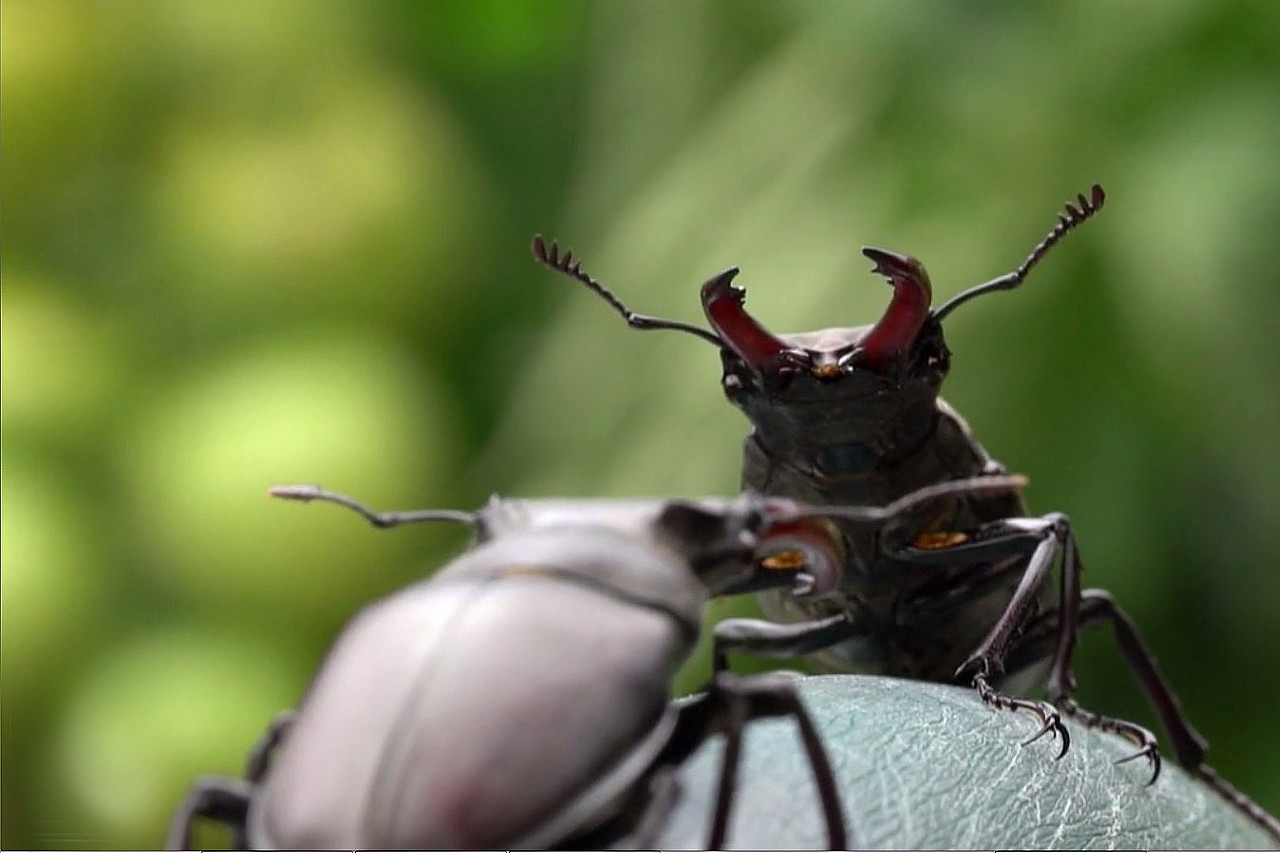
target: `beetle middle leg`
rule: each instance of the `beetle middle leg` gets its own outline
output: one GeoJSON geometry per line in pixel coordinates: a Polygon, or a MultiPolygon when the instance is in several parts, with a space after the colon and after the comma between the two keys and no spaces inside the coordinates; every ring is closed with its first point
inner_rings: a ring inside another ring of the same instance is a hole
{"type": "Polygon", "coordinates": [[[1060,611],[1047,612],[1030,626],[1010,659],[1027,661],[1042,658],[1055,649],[1047,687],[1048,695],[1064,712],[1085,724],[1121,734],[1135,741],[1142,749],[1122,762],[1148,753],[1155,764],[1149,784],[1154,782],[1159,772],[1160,764],[1154,736],[1140,727],[1086,710],[1075,701],[1076,682],[1071,666],[1076,634],[1081,630],[1105,623],[1111,626],[1119,648],[1165,730],[1179,765],[1212,788],[1247,816],[1280,840],[1280,822],[1224,779],[1205,760],[1208,741],[1192,726],[1172,688],[1134,622],[1107,591],[1099,589],[1078,590],[1078,575],[1073,582],[1078,593],[1079,608],[1064,629],[1060,611]],[[1132,736],[1133,728],[1146,735],[1132,736]],[[1068,631],[1072,636],[1069,641],[1062,639],[1068,631]]]}
{"type": "Polygon", "coordinates": [[[717,789],[712,826],[708,840],[708,849],[723,849],[737,784],[743,732],[747,722],[758,718],[789,717],[795,720],[813,775],[825,819],[829,846],[836,851],[848,848],[843,811],[835,777],[819,732],[789,677],[771,674],[738,677],[726,672],[716,672],[707,690],[680,708],[680,716],[670,741],[658,759],[659,765],[674,766],[682,763],[711,736],[724,734],[726,742],[717,789]]]}
{"type": "MultiPolygon", "coordinates": [[[[947,609],[957,600],[979,596],[1008,584],[1025,560],[1015,592],[983,641],[957,672],[957,678],[967,678],[985,703],[1001,710],[1023,710],[1035,715],[1042,726],[1025,744],[1051,733],[1061,740],[1060,758],[1069,749],[1069,734],[1057,709],[1048,702],[1007,696],[990,683],[1005,671],[1005,659],[1018,632],[1034,614],[1033,608],[1058,554],[1066,543],[1064,563],[1076,559],[1069,519],[1058,513],[1039,518],[1004,519],[967,531],[925,535],[904,525],[886,530],[885,552],[896,559],[947,568],[970,563],[979,569],[954,576],[918,591],[908,606],[916,610],[947,609]]],[[[714,660],[717,671],[726,668],[726,654],[737,651],[771,657],[791,657],[812,652],[871,632],[875,626],[861,623],[853,613],[847,612],[809,621],[779,625],[761,620],[735,619],[722,621],[715,630],[714,660]]]]}
{"type": "Polygon", "coordinates": [[[713,672],[720,673],[729,670],[727,657],[730,653],[743,652],[764,657],[779,658],[798,657],[865,634],[868,628],[857,622],[854,614],[846,611],[828,617],[797,623],[777,623],[766,620],[746,618],[728,618],[717,623],[713,631],[713,672]]]}

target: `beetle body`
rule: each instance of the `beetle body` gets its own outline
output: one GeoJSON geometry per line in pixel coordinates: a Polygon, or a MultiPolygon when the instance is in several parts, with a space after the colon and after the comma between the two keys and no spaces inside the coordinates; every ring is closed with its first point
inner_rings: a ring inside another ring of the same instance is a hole
{"type": "MultiPolygon", "coordinates": [[[[846,558],[839,584],[825,597],[799,597],[778,589],[762,593],[762,606],[771,617],[796,624],[787,632],[770,623],[721,624],[717,631],[717,665],[733,651],[778,656],[813,654],[827,669],[970,683],[993,708],[1031,710],[1044,724],[1033,740],[1050,731],[1068,741],[1057,710],[1130,739],[1158,777],[1161,763],[1155,737],[1142,726],[1083,710],[1076,701],[1072,661],[1079,628],[1109,623],[1135,676],[1167,731],[1179,763],[1280,839],[1280,823],[1223,780],[1204,761],[1207,742],[1191,725],[1133,622],[1103,590],[1081,590],[1079,550],[1069,520],[1059,513],[1030,517],[1018,495],[956,495],[943,506],[922,507],[883,529],[841,524],[846,558]],[[1034,680],[1043,682],[1050,704],[1000,693],[995,687],[1022,693],[1034,680]],[[1052,583],[1051,569],[1060,562],[1058,583],[1052,583]]],[[[535,236],[532,250],[538,261],[581,282],[608,302],[635,329],[685,331],[715,345],[722,356],[724,393],[753,425],[745,443],[741,486],[767,494],[827,505],[885,503],[926,485],[1003,471],[976,440],[963,420],[937,396],[951,364],[941,322],[956,307],[985,293],[1016,288],[1059,239],[1101,209],[1106,195],[1097,184],[1060,213],[1058,223],[1015,270],[963,291],[938,308],[931,308],[932,285],[922,263],[909,256],[870,247],[862,250],[894,289],[890,304],[875,325],[787,335],[773,335],[745,311],[745,292],[731,283],[739,271],[733,267],[705,282],[700,299],[710,328],[635,313],[582,269],[573,256],[535,236]]]]}
{"type": "MultiPolygon", "coordinates": [[[[255,754],[247,780],[200,781],[174,820],[169,846],[186,849],[195,817],[212,817],[234,825],[246,845],[264,849],[514,849],[609,840],[632,833],[659,801],[659,785],[696,745],[719,731],[740,738],[741,722],[753,716],[793,715],[805,737],[834,847],[846,843],[837,793],[818,738],[789,682],[717,679],[703,700],[680,706],[671,704],[671,679],[693,649],[708,596],[820,576],[834,581],[841,558],[834,528],[813,519],[791,518],[773,528],[771,520],[795,514],[795,504],[747,496],[736,500],[662,501],[527,501],[495,499],[475,514],[439,510],[379,515],[340,495],[308,487],[281,487],[278,497],[331,500],[356,509],[379,526],[430,520],[462,521],[475,529],[477,544],[436,574],[362,610],[338,637],[295,714],[255,754]],[[773,554],[786,554],[785,566],[762,567],[773,554]]],[[[719,845],[730,806],[726,798],[711,838],[719,845]]]]}
{"type": "MultiPolygon", "coordinates": [[[[923,374],[884,377],[869,373],[834,381],[806,375],[797,376],[783,390],[770,393],[752,386],[735,354],[725,354],[725,394],[751,418],[754,427],[743,443],[742,487],[820,505],[884,504],[929,484],[1005,471],[974,438],[966,422],[938,396],[948,357],[939,326],[923,331],[920,359],[923,374]]],[[[771,618],[794,622],[845,612],[857,612],[864,628],[859,636],[814,653],[814,659],[828,669],[948,682],[1004,609],[1018,580],[1015,575],[982,594],[951,599],[943,607],[931,592],[955,582],[957,573],[973,573],[974,566],[936,566],[899,558],[880,544],[885,531],[860,525],[843,524],[847,558],[841,585],[826,597],[801,599],[780,590],[760,593],[761,606],[771,618]]],[[[924,508],[903,523],[920,532],[969,530],[987,522],[1027,515],[1019,494],[1013,492],[991,495],[957,495],[943,505],[924,508]]],[[[793,347],[835,357],[855,349],[871,326],[778,336],[793,347]]],[[[1041,586],[1042,605],[1049,607],[1056,592],[1047,577],[1041,586]]]]}
{"type": "MultiPolygon", "coordinates": [[[[1103,206],[1104,194],[1096,185],[1089,199],[1081,195],[1017,271],[969,289],[936,310],[931,307],[932,285],[922,263],[911,257],[878,249],[863,250],[894,289],[890,305],[876,324],[785,335],[770,333],[745,311],[745,291],[733,284],[736,267],[711,278],[701,288],[701,302],[711,329],[635,314],[585,272],[574,258],[536,236],[532,250],[539,261],[588,285],[638,329],[672,329],[697,335],[719,347],[723,367],[722,388],[728,400],[745,414],[753,428],[745,440],[741,488],[822,505],[878,505],[933,484],[1005,471],[976,440],[965,421],[938,396],[951,364],[941,321],[955,307],[981,293],[1015,287],[1055,243],[1103,206]]],[[[943,505],[926,506],[887,529],[841,522],[846,558],[839,586],[825,597],[797,597],[780,590],[762,593],[762,606],[772,618],[796,622],[848,615],[844,632],[822,629],[823,646],[807,648],[827,669],[947,681],[972,677],[1000,679],[1006,662],[1002,650],[975,663],[972,655],[1011,606],[1029,551],[1021,530],[999,526],[1028,514],[1018,494],[957,495],[943,505]],[[991,539],[1012,540],[1014,544],[961,555],[953,545],[991,539]]],[[[1057,591],[1045,572],[1026,593],[1018,620],[1053,607],[1057,591]]]]}
{"type": "Polygon", "coordinates": [[[467,849],[539,846],[540,825],[585,795],[599,799],[601,813],[644,771],[643,761],[619,768],[638,750],[653,757],[671,723],[666,716],[672,670],[690,651],[702,605],[694,594],[636,604],[581,580],[581,571],[612,557],[660,578],[686,571],[677,561],[603,530],[581,534],[569,547],[554,536],[531,534],[484,545],[454,562],[435,579],[419,583],[364,611],[339,638],[276,756],[260,800],[250,812],[250,836],[269,848],[319,849],[335,846],[357,849],[467,849]],[[617,791],[593,789],[589,782],[610,775],[617,791]],[[559,756],[551,773],[546,756],[559,756]],[[544,559],[548,544],[555,562],[544,559]]]}

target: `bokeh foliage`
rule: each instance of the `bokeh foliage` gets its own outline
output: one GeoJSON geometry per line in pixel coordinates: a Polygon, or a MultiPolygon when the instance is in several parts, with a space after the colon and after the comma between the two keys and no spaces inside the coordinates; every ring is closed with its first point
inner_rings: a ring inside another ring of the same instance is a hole
{"type": "MultiPolygon", "coordinates": [[[[998,459],[1032,476],[1032,504],[1071,513],[1083,541],[1088,584],[1109,587],[1141,624],[1225,776],[1280,811],[1280,665],[1280,6],[1270,3],[742,2],[449,2],[9,0],[3,7],[3,423],[2,846],[153,848],[185,787],[198,772],[234,772],[272,712],[295,701],[334,631],[357,606],[421,575],[461,546],[461,533],[430,529],[377,533],[333,508],[272,505],[263,494],[272,482],[322,482],[384,507],[477,506],[489,493],[607,495],[733,492],[744,420],[721,400],[716,354],[688,336],[632,334],[598,299],[530,263],[526,243],[535,229],[560,237],[637,310],[696,320],[696,286],[711,273],[739,264],[755,314],[779,331],[859,323],[876,316],[888,294],[857,253],[864,242],[914,253],[929,265],[939,297],[1012,267],[1051,224],[1057,204],[1098,179],[1110,190],[1107,210],[1049,258],[1023,290],[966,305],[947,326],[956,369],[946,391],[998,459]]],[[[1124,717],[1153,720],[1105,635],[1086,639],[1079,668],[1085,702],[1124,717]]]]}

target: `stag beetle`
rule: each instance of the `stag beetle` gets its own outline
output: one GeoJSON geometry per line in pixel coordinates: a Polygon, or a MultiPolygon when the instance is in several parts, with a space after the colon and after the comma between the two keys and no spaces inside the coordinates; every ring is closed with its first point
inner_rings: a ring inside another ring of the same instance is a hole
{"type": "Polygon", "coordinates": [[[834,587],[845,562],[839,535],[827,517],[870,526],[893,526],[905,514],[964,490],[985,493],[1021,488],[1021,477],[985,477],[927,487],[887,507],[809,508],[797,502],[748,494],[735,499],[598,501],[493,499],[476,513],[440,509],[380,514],[343,495],[308,486],[276,487],[271,494],[285,499],[330,501],[353,509],[379,528],[424,521],[452,521],[472,528],[477,544],[431,577],[363,610],[339,636],[295,715],[280,716],[250,758],[246,779],[199,779],[174,818],[167,847],[186,850],[195,818],[206,817],[232,826],[241,845],[278,849],[517,849],[556,846],[645,845],[679,795],[674,770],[706,739],[722,732],[727,738],[708,847],[722,849],[735,788],[742,728],[752,717],[793,716],[814,775],[832,849],[847,848],[840,796],[818,733],[789,679],[777,673],[743,679],[717,672],[704,695],[683,704],[670,702],[671,678],[693,650],[707,597],[789,584],[798,595],[821,595],[834,587]]]}
{"type": "MultiPolygon", "coordinates": [[[[783,657],[811,653],[824,669],[971,684],[989,706],[1034,712],[1042,726],[1027,742],[1051,732],[1061,738],[1060,758],[1069,745],[1058,711],[1087,725],[1120,734],[1138,747],[1128,759],[1147,758],[1153,783],[1161,770],[1156,738],[1142,726],[1087,711],[1077,703],[1072,659],[1079,629],[1108,622],[1128,663],[1169,735],[1178,762],[1280,838],[1280,823],[1218,776],[1204,761],[1207,742],[1191,725],[1132,620],[1105,590],[1080,589],[1081,559],[1069,519],[1060,513],[1030,518],[1019,494],[957,494],[942,507],[921,507],[891,538],[883,531],[841,523],[847,560],[841,584],[827,596],[800,598],[780,588],[759,596],[766,614],[791,626],[745,619],[722,624],[715,660],[722,668],[730,651],[783,657]],[[1007,695],[1027,689],[1042,678],[1050,704],[1007,695]],[[1054,562],[1062,562],[1056,590],[1050,575],[1054,562]]],[[[861,251],[894,289],[888,308],[874,325],[775,336],[745,312],[745,291],[732,283],[739,269],[729,268],[701,286],[701,303],[710,328],[635,313],[584,270],[572,254],[536,235],[531,246],[536,261],[583,284],[613,307],[633,329],[682,331],[714,344],[721,353],[723,392],[753,426],[745,441],[741,487],[819,505],[883,504],[928,484],[1005,471],[976,440],[966,422],[938,396],[951,362],[941,323],[956,308],[980,295],[1018,287],[1032,269],[1064,236],[1103,208],[1105,193],[1098,184],[1066,205],[1056,224],[1015,270],[961,292],[933,309],[931,281],[920,260],[869,246],[861,251]]]]}

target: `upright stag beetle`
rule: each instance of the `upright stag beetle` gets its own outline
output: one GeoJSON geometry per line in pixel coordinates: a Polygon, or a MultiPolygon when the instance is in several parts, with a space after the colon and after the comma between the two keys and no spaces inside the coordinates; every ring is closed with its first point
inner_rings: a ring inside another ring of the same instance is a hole
{"type": "MultiPolygon", "coordinates": [[[[1057,710],[1083,723],[1125,736],[1150,763],[1152,783],[1160,772],[1156,738],[1142,726],[1090,712],[1076,703],[1072,661],[1078,629],[1109,622],[1126,659],[1168,733],[1178,762],[1279,838],[1280,824],[1203,762],[1208,743],[1192,726],[1132,621],[1105,590],[1080,590],[1080,556],[1068,517],[1059,513],[1030,518],[1019,494],[956,494],[944,507],[919,508],[892,539],[885,532],[841,523],[847,556],[841,584],[825,597],[798,598],[785,590],[764,592],[760,600],[766,613],[793,626],[739,619],[722,625],[716,663],[722,667],[729,651],[781,656],[814,653],[826,669],[970,683],[989,706],[1032,711],[1043,725],[1031,741],[1049,732],[1068,740],[1057,710]],[[1044,677],[1048,703],[1009,696],[1044,677]],[[1054,588],[1050,570],[1061,554],[1060,583],[1054,588]]],[[[745,291],[732,283],[739,270],[731,267],[702,285],[701,303],[710,328],[635,313],[585,271],[573,255],[535,235],[532,253],[545,266],[574,278],[608,302],[635,330],[672,329],[709,341],[722,353],[724,393],[754,427],[745,440],[741,487],[819,505],[882,504],[932,483],[1005,471],[979,444],[962,418],[937,395],[951,363],[941,323],[955,308],[983,294],[1016,288],[1056,243],[1102,208],[1106,194],[1096,185],[1067,205],[1055,226],[1015,270],[963,291],[937,308],[931,308],[932,287],[924,266],[913,257],[877,248],[861,250],[894,289],[888,308],[875,325],[784,335],[771,334],[745,311],[745,291]]]]}
{"type": "Polygon", "coordinates": [[[706,739],[722,732],[727,739],[708,844],[722,849],[734,794],[743,726],[754,717],[793,716],[813,772],[832,849],[847,848],[840,796],[818,733],[788,677],[715,675],[706,693],[687,703],[670,702],[671,679],[693,650],[707,597],[790,585],[801,595],[823,594],[835,586],[845,562],[840,537],[828,517],[863,526],[893,526],[906,514],[960,492],[991,493],[1022,487],[1021,477],[981,477],[925,488],[887,507],[808,507],[794,501],[749,494],[736,499],[600,501],[495,499],[475,513],[439,509],[379,514],[348,497],[309,486],[277,487],[272,494],[286,499],[330,501],[353,509],[379,528],[432,520],[460,523],[473,529],[477,545],[427,579],[365,609],[343,630],[295,714],[280,717],[251,757],[245,779],[200,779],[175,816],[167,847],[187,850],[196,817],[232,825],[238,843],[261,849],[523,849],[554,846],[647,845],[679,795],[675,769],[706,739]]]}

